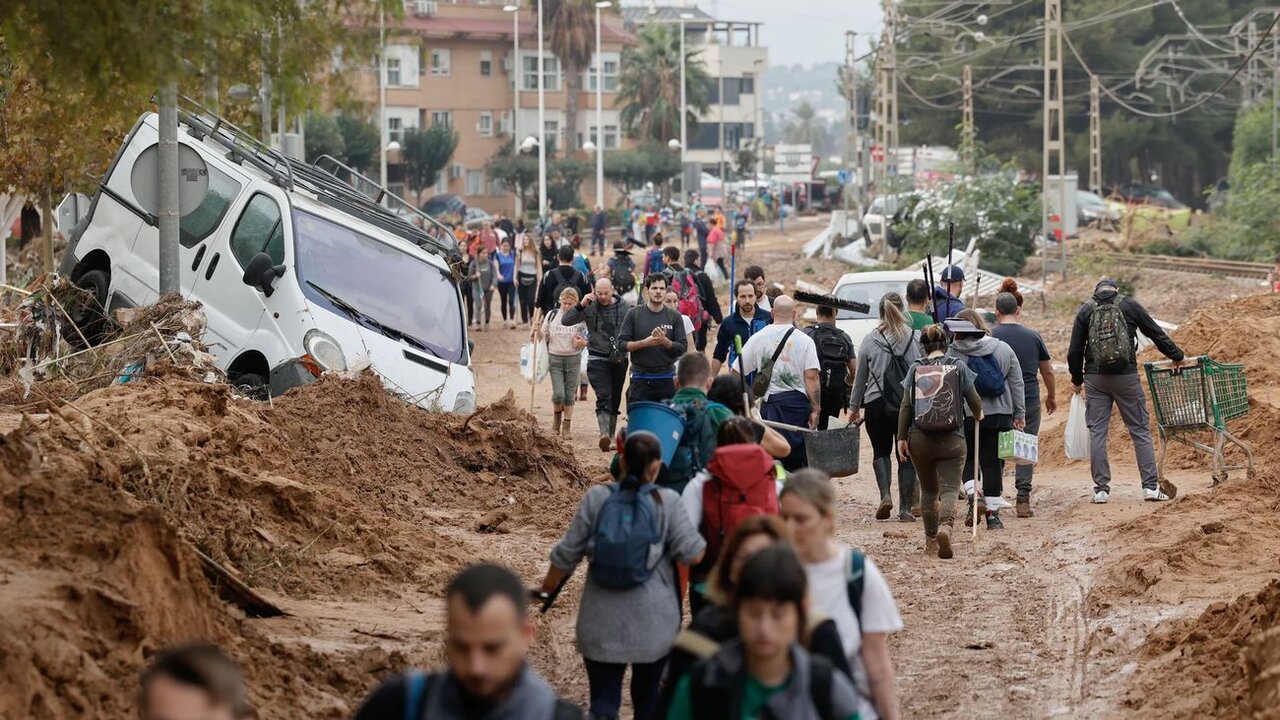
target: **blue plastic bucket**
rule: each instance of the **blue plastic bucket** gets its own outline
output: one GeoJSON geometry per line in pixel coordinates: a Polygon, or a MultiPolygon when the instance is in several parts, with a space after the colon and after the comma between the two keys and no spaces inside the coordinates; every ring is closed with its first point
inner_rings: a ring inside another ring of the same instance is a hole
{"type": "Polygon", "coordinates": [[[627,424],[627,432],[646,431],[653,433],[661,443],[662,460],[665,466],[671,463],[683,433],[684,423],[682,414],[668,406],[659,402],[640,401],[627,406],[628,419],[627,424]]]}

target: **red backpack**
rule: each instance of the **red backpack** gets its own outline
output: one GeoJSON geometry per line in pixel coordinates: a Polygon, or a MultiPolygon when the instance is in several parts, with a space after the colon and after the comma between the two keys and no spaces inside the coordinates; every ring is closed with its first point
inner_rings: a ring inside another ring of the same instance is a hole
{"type": "Polygon", "coordinates": [[[686,269],[674,274],[671,283],[672,291],[676,293],[678,299],[677,310],[683,315],[690,319],[695,330],[701,330],[707,316],[694,273],[690,269],[686,269]]]}
{"type": "Polygon", "coordinates": [[[714,563],[727,536],[746,518],[757,515],[778,515],[779,507],[776,484],[777,480],[773,458],[757,444],[737,444],[717,448],[706,468],[712,476],[703,487],[703,507],[700,532],[707,541],[706,559],[714,563]]]}

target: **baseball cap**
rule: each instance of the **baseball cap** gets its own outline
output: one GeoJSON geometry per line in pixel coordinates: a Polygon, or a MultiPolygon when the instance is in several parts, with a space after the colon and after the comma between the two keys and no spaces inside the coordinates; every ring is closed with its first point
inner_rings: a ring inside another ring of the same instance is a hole
{"type": "Polygon", "coordinates": [[[940,278],[940,282],[962,282],[966,279],[963,269],[957,265],[952,265],[945,268],[942,272],[940,278]]]}

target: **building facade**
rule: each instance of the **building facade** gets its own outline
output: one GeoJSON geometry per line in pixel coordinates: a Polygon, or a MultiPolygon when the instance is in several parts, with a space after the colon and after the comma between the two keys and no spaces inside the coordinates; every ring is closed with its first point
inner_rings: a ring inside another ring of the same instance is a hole
{"type": "MultiPolygon", "coordinates": [[[[537,48],[537,17],[529,6],[519,10],[519,56],[514,52],[514,12],[505,11],[502,2],[409,0],[404,18],[386,29],[387,110],[384,118],[390,142],[400,142],[406,129],[445,125],[457,131],[460,141],[449,165],[440,175],[434,187],[422,190],[416,200],[418,205],[434,195],[447,193],[459,196],[467,205],[493,213],[515,211],[515,193],[486,176],[485,164],[514,138],[517,147],[527,136],[537,136],[538,114],[537,79],[540,65],[544,74],[548,155],[563,147],[565,127],[566,79],[548,39],[540,59],[537,48]]],[[[578,102],[578,127],[574,130],[582,141],[596,139],[596,62],[603,62],[603,152],[625,146],[615,99],[622,48],[635,41],[616,14],[605,13],[602,18],[601,49],[586,72],[578,102]]],[[[398,152],[388,153],[390,189],[409,200],[414,193],[404,186],[398,152]]],[[[377,70],[373,67],[361,80],[362,96],[376,108],[378,104],[377,70]]],[[[589,207],[596,197],[593,172],[582,184],[580,196],[589,207]]],[[[594,153],[580,152],[577,158],[594,164],[594,153]]],[[[614,201],[610,188],[606,187],[606,204],[614,201]]]]}

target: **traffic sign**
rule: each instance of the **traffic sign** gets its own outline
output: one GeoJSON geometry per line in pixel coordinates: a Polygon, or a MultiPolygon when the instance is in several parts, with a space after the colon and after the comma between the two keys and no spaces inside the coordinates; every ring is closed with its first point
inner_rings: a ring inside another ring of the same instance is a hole
{"type": "Polygon", "coordinates": [[[842,185],[848,185],[852,179],[852,173],[847,169],[840,169],[837,174],[838,182],[842,185]]]}

